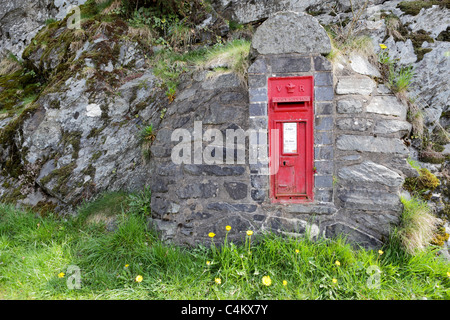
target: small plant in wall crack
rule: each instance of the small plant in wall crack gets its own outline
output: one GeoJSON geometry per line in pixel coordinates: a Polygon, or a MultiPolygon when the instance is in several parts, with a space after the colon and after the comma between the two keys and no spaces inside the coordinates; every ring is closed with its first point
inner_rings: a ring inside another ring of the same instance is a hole
{"type": "Polygon", "coordinates": [[[378,55],[378,61],[380,64],[381,69],[381,73],[383,77],[385,82],[389,87],[393,91],[398,93],[407,91],[411,84],[412,80],[414,76],[414,68],[411,66],[407,66],[399,65],[398,62],[399,59],[392,59],[389,54],[388,47],[384,44],[379,44],[381,49],[378,55]]]}
{"type": "Polygon", "coordinates": [[[142,150],[142,155],[144,160],[146,160],[150,158],[150,148],[152,144],[156,137],[156,135],[154,132],[153,125],[149,124],[151,125],[145,126],[143,127],[139,133],[139,140],[142,150]]]}

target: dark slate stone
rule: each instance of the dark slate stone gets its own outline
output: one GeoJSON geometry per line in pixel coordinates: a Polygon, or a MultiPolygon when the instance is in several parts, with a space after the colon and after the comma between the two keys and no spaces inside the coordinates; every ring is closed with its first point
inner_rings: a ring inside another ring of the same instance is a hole
{"type": "Polygon", "coordinates": [[[277,217],[269,217],[267,220],[267,224],[270,229],[275,232],[285,232],[303,234],[306,232],[306,223],[298,219],[285,219],[277,217]]]}
{"type": "Polygon", "coordinates": [[[331,131],[333,129],[334,125],[334,121],[332,117],[316,117],[315,120],[315,129],[318,130],[327,130],[331,131]]]}
{"type": "Polygon", "coordinates": [[[329,115],[333,114],[333,104],[329,102],[316,102],[315,109],[315,114],[318,115],[329,115]]]}
{"type": "Polygon", "coordinates": [[[235,200],[239,200],[243,199],[247,197],[248,188],[247,184],[242,183],[238,182],[226,182],[224,183],[225,189],[230,197],[235,200]]]}
{"type": "Polygon", "coordinates": [[[326,86],[322,87],[315,87],[315,100],[318,101],[332,101],[334,98],[334,90],[332,86],[326,86]]]}
{"type": "Polygon", "coordinates": [[[332,86],[333,84],[333,77],[331,72],[322,72],[318,73],[315,73],[314,76],[315,86],[332,86]]]}
{"type": "Polygon", "coordinates": [[[331,176],[315,176],[315,187],[318,188],[331,188],[333,185],[333,177],[331,176]]]}
{"type": "Polygon", "coordinates": [[[315,147],[314,149],[315,157],[313,157],[317,160],[332,160],[334,155],[334,151],[332,146],[323,146],[319,147],[315,147]]]}
{"type": "Polygon", "coordinates": [[[324,57],[322,56],[317,56],[313,58],[314,63],[314,67],[315,71],[330,71],[332,70],[332,66],[330,61],[324,57]]]}
{"type": "Polygon", "coordinates": [[[250,119],[250,128],[255,129],[255,130],[262,129],[267,130],[268,126],[268,118],[263,116],[259,117],[253,118],[250,119]]]}
{"type": "Polygon", "coordinates": [[[328,132],[315,132],[314,137],[314,143],[317,145],[328,145],[332,144],[332,132],[330,131],[328,132]]]}
{"type": "Polygon", "coordinates": [[[257,208],[257,206],[252,204],[233,204],[222,202],[213,202],[215,203],[210,203],[207,205],[207,209],[213,210],[226,213],[235,212],[244,212],[248,213],[255,212],[257,208]]]}
{"type": "Polygon", "coordinates": [[[267,66],[263,58],[259,58],[249,67],[248,72],[249,74],[254,73],[266,73],[267,71],[267,66]]]}
{"type": "Polygon", "coordinates": [[[151,206],[152,214],[160,216],[160,217],[166,214],[168,210],[167,210],[170,203],[170,202],[165,199],[158,197],[152,197],[151,206]]]}
{"type": "Polygon", "coordinates": [[[205,198],[203,199],[211,198],[217,196],[217,185],[211,182],[207,183],[191,183],[183,187],[178,188],[176,191],[177,195],[182,199],[195,198],[205,198]]]}
{"type": "Polygon", "coordinates": [[[314,165],[316,168],[318,174],[332,174],[333,172],[333,166],[334,162],[325,160],[326,161],[315,161],[314,165]]]}
{"type": "Polygon", "coordinates": [[[285,57],[281,56],[271,56],[270,59],[270,64],[272,67],[272,73],[282,73],[303,72],[307,72],[311,70],[311,59],[308,57],[301,57],[291,56],[285,57]]]}
{"type": "Polygon", "coordinates": [[[203,175],[226,176],[233,176],[242,175],[245,171],[245,167],[241,166],[230,166],[208,165],[202,165],[204,164],[197,165],[189,164],[184,166],[184,171],[192,175],[198,176],[199,175],[203,175]]]}
{"type": "Polygon", "coordinates": [[[256,189],[267,187],[268,183],[268,176],[266,175],[251,175],[251,186],[254,188],[258,188],[256,189]]]}
{"type": "Polygon", "coordinates": [[[251,196],[253,200],[259,203],[261,203],[265,200],[265,196],[266,194],[265,190],[257,189],[252,189],[251,192],[251,196]]]}
{"type": "Polygon", "coordinates": [[[159,177],[155,177],[152,179],[151,190],[154,193],[163,193],[168,192],[168,181],[165,179],[159,177]]]}
{"type": "Polygon", "coordinates": [[[249,116],[267,116],[267,107],[265,103],[251,103],[249,107],[249,116]]]}
{"type": "Polygon", "coordinates": [[[250,103],[257,102],[266,102],[268,99],[267,93],[267,89],[265,88],[250,88],[249,91],[249,99],[250,103]]]}
{"type": "Polygon", "coordinates": [[[251,88],[256,88],[263,87],[267,86],[267,80],[266,75],[249,75],[248,78],[248,86],[251,88]]]}

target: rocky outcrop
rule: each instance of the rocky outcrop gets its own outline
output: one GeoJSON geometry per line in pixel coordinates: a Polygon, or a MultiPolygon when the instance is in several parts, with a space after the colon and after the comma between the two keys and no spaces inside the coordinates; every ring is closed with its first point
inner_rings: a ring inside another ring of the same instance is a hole
{"type": "Polygon", "coordinates": [[[48,37],[44,48],[42,44],[31,44],[26,53],[27,62],[49,79],[44,91],[20,114],[16,114],[13,108],[4,118],[1,134],[0,155],[2,174],[0,178],[0,195],[3,199],[31,206],[41,206],[47,203],[56,209],[69,210],[86,199],[107,190],[137,190],[146,186],[152,174],[146,158],[142,153],[140,131],[151,123],[157,131],[161,117],[162,103],[167,103],[167,98],[157,79],[146,65],[144,59],[144,48],[137,42],[123,36],[129,28],[126,24],[117,21],[101,28],[91,28],[90,33],[68,29],[63,21],[44,28],[39,35],[40,39],[48,37]],[[79,46],[75,49],[69,45],[78,34],[79,46]]]}
{"type": "Polygon", "coordinates": [[[28,0],[24,1],[20,0],[0,0],[0,55],[10,52],[20,58],[24,49],[27,47],[31,40],[43,26],[45,26],[46,21],[64,18],[70,5],[79,5],[85,3],[87,0],[68,0],[64,1],[58,0],[48,0],[38,1],[28,0]]]}

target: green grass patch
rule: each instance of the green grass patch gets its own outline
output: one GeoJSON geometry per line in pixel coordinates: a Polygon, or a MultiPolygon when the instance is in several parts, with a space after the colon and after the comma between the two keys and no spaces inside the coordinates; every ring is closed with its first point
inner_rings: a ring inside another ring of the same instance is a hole
{"type": "Polygon", "coordinates": [[[438,247],[430,247],[414,255],[407,253],[395,242],[390,242],[381,252],[355,248],[342,238],[333,240],[283,237],[272,234],[254,234],[250,236],[243,234],[241,243],[234,243],[226,240],[221,244],[191,247],[181,247],[162,242],[148,226],[147,217],[140,208],[148,206],[149,193],[131,194],[116,192],[103,195],[94,201],[83,205],[76,216],[61,217],[50,214],[42,217],[31,212],[19,210],[10,205],[0,204],[0,291],[3,299],[243,299],[422,299],[450,299],[450,263],[436,255],[438,247]],[[80,269],[81,289],[69,289],[68,284],[73,275],[68,266],[76,266],[80,269]],[[110,228],[108,218],[114,219],[114,228],[110,228]],[[263,277],[270,278],[270,283],[263,283],[263,277]],[[138,276],[142,276],[142,282],[135,281],[138,276]]]}

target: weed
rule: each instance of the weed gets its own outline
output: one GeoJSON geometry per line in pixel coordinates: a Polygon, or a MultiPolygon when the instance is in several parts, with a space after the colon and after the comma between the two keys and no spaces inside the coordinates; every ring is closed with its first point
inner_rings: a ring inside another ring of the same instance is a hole
{"type": "Polygon", "coordinates": [[[150,148],[152,144],[156,137],[152,125],[147,125],[149,126],[145,126],[140,130],[139,135],[139,139],[141,147],[143,158],[146,162],[150,157],[150,148]]]}
{"type": "Polygon", "coordinates": [[[420,251],[424,251],[427,246],[429,246],[434,236],[440,221],[431,212],[431,210],[427,203],[413,196],[409,201],[402,197],[401,200],[404,206],[404,209],[401,218],[401,222],[398,234],[399,238],[407,253],[413,255],[420,251]]]}

